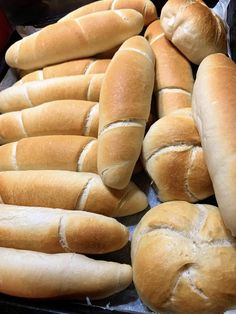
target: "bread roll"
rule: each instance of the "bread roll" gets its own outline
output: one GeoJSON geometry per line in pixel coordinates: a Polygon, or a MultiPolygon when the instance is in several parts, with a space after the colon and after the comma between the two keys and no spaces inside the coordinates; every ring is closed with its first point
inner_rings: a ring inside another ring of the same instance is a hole
{"type": "Polygon", "coordinates": [[[22,111],[11,112],[0,115],[0,144],[16,141],[22,138],[35,136],[48,135],[80,135],[93,137],[97,137],[98,131],[98,113],[99,107],[98,103],[94,102],[75,100],[59,100],[57,101],[49,102],[38,106],[22,110],[22,111]]]}
{"type": "Polygon", "coordinates": [[[203,1],[199,0],[168,0],[162,9],[160,19],[166,36],[192,63],[199,64],[207,55],[219,52],[226,53],[227,51],[227,41],[226,30],[223,22],[220,17],[215,14],[214,11],[207,7],[203,1]]]}
{"type": "Polygon", "coordinates": [[[36,81],[28,82],[18,86],[12,86],[0,92],[0,112],[3,113],[20,110],[36,106],[48,102],[58,100],[65,100],[69,99],[95,101],[99,100],[100,91],[104,75],[105,74],[92,74],[88,75],[69,76],[46,79],[42,81],[36,81]]]}
{"type": "Polygon", "coordinates": [[[144,36],[149,42],[155,55],[156,65],[155,88],[157,111],[159,117],[162,117],[177,109],[187,107],[191,107],[191,96],[193,85],[193,77],[190,63],[172,44],[165,36],[162,28],[160,24],[160,20],[156,20],[149,25],[145,32],[144,36]]]}
{"type": "Polygon", "coordinates": [[[19,297],[30,298],[49,298],[62,297],[84,299],[87,297],[91,299],[101,299],[123,290],[128,287],[132,280],[132,270],[130,265],[104,261],[98,261],[79,254],[69,253],[48,254],[44,253],[6,248],[0,248],[0,272],[1,278],[0,289],[1,293],[7,294],[19,297]]]}
{"type": "Polygon", "coordinates": [[[213,185],[217,202],[226,225],[231,231],[234,236],[236,236],[236,186],[235,182],[236,174],[236,163],[235,159],[236,151],[236,130],[235,126],[236,114],[236,108],[235,104],[236,94],[236,66],[234,62],[223,54],[216,54],[206,57],[199,67],[193,93],[193,113],[196,124],[200,134],[206,162],[213,185]]]}
{"type": "Polygon", "coordinates": [[[131,248],[134,283],[140,297],[147,306],[152,310],[159,313],[210,314],[219,314],[236,306],[236,249],[236,240],[232,237],[225,227],[218,208],[214,206],[199,204],[195,205],[180,201],[163,203],[152,209],[142,218],[133,235],[131,248]]]}
{"type": "Polygon", "coordinates": [[[192,117],[190,108],[184,108],[176,111],[160,119],[153,124],[148,131],[143,141],[142,156],[143,163],[146,170],[156,185],[158,192],[158,196],[161,201],[182,200],[190,202],[195,202],[203,199],[215,193],[214,192],[205,161],[199,135],[192,117]]]}
{"type": "Polygon", "coordinates": [[[140,36],[134,36],[126,41],[117,52],[113,58],[107,69],[101,89],[99,115],[98,157],[98,171],[103,181],[107,186],[118,189],[122,189],[127,186],[130,180],[135,164],[139,157],[141,151],[142,141],[144,136],[145,126],[150,113],[151,102],[154,80],[154,55],[146,39],[140,36]]]}
{"type": "Polygon", "coordinates": [[[111,252],[122,248],[128,241],[128,229],[116,220],[112,218],[96,214],[79,211],[74,211],[52,208],[15,206],[13,205],[6,205],[0,204],[0,246],[5,247],[30,250],[48,253],[53,253],[74,252],[88,254],[98,254],[111,252]]]}
{"type": "Polygon", "coordinates": [[[105,73],[107,67],[110,62],[110,59],[104,59],[100,60],[91,58],[89,59],[83,59],[70,61],[49,66],[39,70],[31,72],[25,75],[18,81],[13,85],[19,85],[31,81],[35,81],[42,80],[50,78],[65,76],[79,75],[84,74],[82,75],[92,74],[105,73]]]}
{"type": "Polygon", "coordinates": [[[117,1],[111,0],[103,0],[99,1],[95,1],[89,4],[83,6],[71,12],[59,20],[59,22],[64,21],[70,19],[74,19],[91,13],[105,10],[124,9],[134,9],[138,11],[143,15],[144,21],[144,25],[148,24],[157,18],[157,14],[155,6],[150,0],[115,0],[117,1]]]}
{"type": "Polygon", "coordinates": [[[140,33],[143,27],[143,16],[135,10],[129,9],[96,12],[74,19],[69,19],[59,23],[55,23],[45,27],[39,31],[18,41],[8,48],[5,58],[8,65],[14,68],[25,69],[33,69],[45,67],[45,66],[75,59],[86,58],[114,47],[120,44],[128,38],[132,36],[140,33]]]}
{"type": "Polygon", "coordinates": [[[83,210],[115,217],[130,215],[143,210],[148,206],[147,197],[132,181],[124,190],[115,190],[107,188],[103,183],[99,175],[92,173],[82,172],[78,173],[69,171],[51,170],[29,170],[27,171],[10,171],[0,172],[0,191],[1,203],[14,205],[48,207],[75,210],[83,210]]]}
{"type": "Polygon", "coordinates": [[[0,147],[0,171],[15,170],[65,170],[83,172],[92,172],[97,173],[97,139],[91,137],[70,135],[54,135],[50,136],[46,136],[32,137],[19,140],[21,141],[6,144],[0,147]]]}

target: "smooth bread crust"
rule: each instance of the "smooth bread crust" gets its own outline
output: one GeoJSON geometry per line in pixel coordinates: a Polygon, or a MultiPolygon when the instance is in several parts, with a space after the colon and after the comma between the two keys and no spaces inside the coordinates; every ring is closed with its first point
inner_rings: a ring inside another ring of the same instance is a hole
{"type": "Polygon", "coordinates": [[[236,294],[235,290],[236,278],[236,253],[235,249],[236,241],[225,227],[218,208],[210,205],[198,204],[194,205],[186,202],[167,202],[153,208],[142,218],[133,235],[131,251],[132,255],[133,277],[134,283],[140,297],[151,310],[159,312],[194,314],[221,313],[236,306],[236,294]]]}

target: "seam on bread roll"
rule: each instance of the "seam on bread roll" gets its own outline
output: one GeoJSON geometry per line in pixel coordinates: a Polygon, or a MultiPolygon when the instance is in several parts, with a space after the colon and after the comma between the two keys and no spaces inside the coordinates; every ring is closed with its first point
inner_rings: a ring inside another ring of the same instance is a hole
{"type": "Polygon", "coordinates": [[[154,151],[146,160],[146,162],[150,160],[150,159],[154,157],[156,158],[164,154],[172,152],[179,152],[186,151],[192,149],[193,145],[190,143],[186,143],[184,144],[181,143],[177,144],[164,147],[162,147],[154,151]]]}
{"type": "Polygon", "coordinates": [[[33,105],[30,98],[28,93],[27,86],[26,85],[22,85],[23,93],[27,102],[29,106],[29,107],[33,107],[33,105]]]}
{"type": "Polygon", "coordinates": [[[91,186],[91,185],[93,178],[90,178],[84,186],[80,194],[79,195],[77,200],[75,209],[78,210],[84,210],[89,194],[91,186]]]}
{"type": "Polygon", "coordinates": [[[131,193],[134,189],[135,191],[135,189],[134,185],[130,186],[129,187],[122,197],[119,201],[117,205],[116,210],[114,212],[118,213],[119,209],[123,207],[123,206],[127,201],[127,195],[131,193]]]}
{"type": "Polygon", "coordinates": [[[94,81],[95,79],[96,81],[96,76],[92,76],[89,82],[87,92],[87,100],[90,101],[91,100],[92,102],[93,99],[90,99],[91,89],[92,91],[92,85],[94,81]]]}
{"type": "Polygon", "coordinates": [[[149,45],[154,45],[152,44],[161,38],[165,36],[164,32],[160,34],[159,34],[152,39],[149,43],[151,44],[149,45]]]}
{"type": "Polygon", "coordinates": [[[191,231],[191,234],[196,238],[200,231],[204,226],[207,220],[208,214],[207,208],[203,205],[199,204],[194,205],[197,207],[199,213],[198,214],[198,220],[191,231]]]}
{"type": "Polygon", "coordinates": [[[92,146],[98,141],[95,139],[93,140],[92,140],[85,145],[81,153],[77,163],[77,170],[78,172],[82,172],[83,170],[83,166],[84,160],[89,152],[92,148],[92,146]]]}
{"type": "Polygon", "coordinates": [[[119,0],[112,0],[112,2],[110,8],[111,10],[115,10],[115,8],[116,2],[119,0]]]}
{"type": "Polygon", "coordinates": [[[133,48],[129,47],[131,48],[126,48],[118,50],[118,52],[128,51],[132,51],[138,53],[143,56],[148,60],[152,63],[150,64],[154,64],[153,61],[149,55],[143,51],[140,50],[136,48],[133,48]]]}
{"type": "Polygon", "coordinates": [[[96,114],[98,110],[99,104],[97,103],[92,107],[91,107],[86,116],[85,121],[84,119],[83,135],[85,136],[89,136],[92,123],[93,120],[96,115],[96,114]]]}
{"type": "Polygon", "coordinates": [[[103,135],[103,134],[112,129],[118,128],[131,127],[139,127],[143,128],[146,123],[145,120],[131,119],[127,119],[129,120],[116,121],[109,124],[102,128],[102,129],[99,134],[99,136],[103,135]]]}
{"type": "Polygon", "coordinates": [[[11,160],[11,164],[13,168],[13,170],[18,170],[17,159],[16,155],[17,147],[18,142],[14,142],[13,144],[12,142],[12,147],[11,160]]]}
{"type": "Polygon", "coordinates": [[[189,96],[191,96],[191,93],[190,92],[185,90],[185,89],[173,87],[169,87],[167,88],[163,88],[157,91],[161,94],[164,93],[180,93],[185,94],[189,96]]]}
{"type": "Polygon", "coordinates": [[[59,242],[61,246],[64,250],[65,252],[69,253],[73,253],[73,252],[69,247],[66,237],[65,226],[64,219],[65,221],[65,216],[62,215],[60,218],[58,228],[58,234],[59,242]]]}
{"type": "Polygon", "coordinates": [[[44,80],[44,74],[43,70],[38,70],[38,80],[44,80]]]}
{"type": "Polygon", "coordinates": [[[124,21],[129,21],[129,19],[126,14],[125,14],[120,10],[113,10],[113,12],[117,15],[124,21]]]}
{"type": "Polygon", "coordinates": [[[88,64],[86,66],[83,73],[84,75],[89,74],[89,72],[93,66],[94,66],[97,61],[98,60],[93,59],[95,60],[92,61],[88,64]]]}
{"type": "Polygon", "coordinates": [[[25,137],[28,137],[28,134],[25,128],[23,121],[22,115],[22,111],[18,111],[17,113],[17,117],[16,115],[18,122],[19,127],[20,125],[21,130],[25,137]]]}
{"type": "Polygon", "coordinates": [[[74,21],[79,27],[80,28],[84,38],[84,41],[85,39],[88,44],[88,41],[86,32],[82,26],[80,22],[80,18],[76,18],[75,20],[74,18],[74,21]]]}

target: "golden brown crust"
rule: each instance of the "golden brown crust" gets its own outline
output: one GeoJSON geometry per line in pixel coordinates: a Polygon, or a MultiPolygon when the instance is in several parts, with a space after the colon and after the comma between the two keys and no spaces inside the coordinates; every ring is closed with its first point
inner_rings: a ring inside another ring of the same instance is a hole
{"type": "Polygon", "coordinates": [[[222,54],[216,54],[206,57],[198,69],[193,95],[193,113],[201,138],[207,165],[213,184],[218,205],[220,209],[226,225],[231,231],[233,235],[236,235],[235,202],[236,189],[235,180],[235,168],[236,141],[235,126],[236,112],[235,108],[236,88],[236,65],[231,59],[222,54]],[[224,80],[224,84],[222,86],[222,80],[224,80]]]}
{"type": "Polygon", "coordinates": [[[10,46],[6,53],[6,61],[11,67],[23,69],[31,69],[42,68],[45,66],[75,59],[89,57],[114,47],[120,44],[128,38],[132,36],[140,33],[143,27],[143,16],[135,10],[128,9],[117,10],[97,12],[74,19],[68,19],[60,23],[55,23],[47,26],[38,32],[26,37],[10,46]]]}
{"type": "Polygon", "coordinates": [[[189,314],[212,313],[216,314],[221,313],[230,308],[235,307],[236,303],[235,283],[236,279],[235,269],[236,265],[236,252],[234,247],[236,243],[224,226],[220,213],[217,207],[199,204],[195,205],[180,201],[178,202],[168,202],[151,209],[142,219],[138,225],[133,235],[131,250],[132,254],[133,280],[140,297],[149,308],[156,312],[181,313],[189,314]]]}
{"type": "Polygon", "coordinates": [[[126,41],[114,56],[106,72],[100,95],[99,127],[98,148],[98,170],[105,184],[113,188],[121,189],[128,185],[136,162],[139,157],[146,124],[150,113],[151,99],[153,90],[154,78],[154,57],[151,49],[147,41],[142,36],[134,36],[126,41]],[[132,138],[132,143],[128,140],[132,138]]]}
{"type": "Polygon", "coordinates": [[[160,119],[151,126],[145,137],[143,142],[142,153],[143,163],[145,168],[149,175],[153,179],[158,191],[158,196],[161,201],[182,200],[193,202],[207,197],[214,194],[212,185],[204,158],[199,135],[192,117],[190,108],[186,108],[175,112],[160,119]]]}
{"type": "Polygon", "coordinates": [[[148,205],[147,198],[143,192],[132,182],[123,190],[113,190],[108,188],[103,184],[101,179],[97,174],[81,172],[79,173],[69,171],[51,170],[29,170],[27,171],[10,171],[0,172],[0,194],[2,203],[15,205],[47,207],[68,209],[73,210],[78,209],[116,217],[130,215],[145,209],[148,205]]]}
{"type": "Polygon", "coordinates": [[[100,254],[114,251],[119,249],[127,243],[128,239],[128,232],[127,228],[112,218],[96,214],[78,211],[66,211],[61,209],[36,207],[31,207],[8,205],[0,204],[0,246],[18,249],[23,249],[51,253],[74,252],[86,254],[100,254]]]}
{"type": "Polygon", "coordinates": [[[210,54],[217,53],[217,52],[226,53],[227,47],[226,31],[222,20],[218,16],[214,14],[212,10],[206,6],[205,2],[198,0],[169,0],[162,9],[160,20],[166,36],[189,60],[196,64],[200,64],[203,59],[210,54]]]}

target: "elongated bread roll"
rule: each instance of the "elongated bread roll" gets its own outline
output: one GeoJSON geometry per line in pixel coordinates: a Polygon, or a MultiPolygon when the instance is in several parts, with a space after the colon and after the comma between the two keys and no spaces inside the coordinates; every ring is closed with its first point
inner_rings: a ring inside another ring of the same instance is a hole
{"type": "Polygon", "coordinates": [[[98,101],[101,87],[104,76],[104,74],[92,74],[86,75],[71,76],[52,78],[41,81],[36,81],[28,82],[18,86],[12,86],[0,92],[0,112],[2,113],[20,110],[27,108],[36,106],[50,101],[72,99],[79,100],[98,101]]]}
{"type": "Polygon", "coordinates": [[[117,1],[111,0],[104,0],[100,1],[95,1],[89,4],[83,6],[71,12],[59,20],[59,22],[64,21],[68,19],[74,19],[91,13],[105,10],[124,9],[134,9],[138,11],[143,15],[144,21],[144,25],[148,24],[157,18],[157,14],[155,6],[150,0],[115,0],[117,1]]]}
{"type": "Polygon", "coordinates": [[[236,236],[236,186],[235,182],[236,174],[236,130],[235,126],[236,116],[236,66],[234,62],[223,54],[214,54],[204,59],[199,67],[196,80],[193,91],[193,113],[196,124],[199,131],[209,173],[212,180],[217,202],[226,225],[231,231],[234,236],[236,236]]]}
{"type": "Polygon", "coordinates": [[[50,78],[65,76],[94,74],[105,73],[107,67],[110,62],[110,59],[95,59],[89,58],[91,59],[83,59],[70,61],[46,67],[40,70],[34,71],[25,75],[18,81],[13,85],[19,85],[31,81],[35,81],[42,80],[50,78]]]}
{"type": "Polygon", "coordinates": [[[49,254],[24,250],[19,250],[7,248],[0,248],[0,277],[1,275],[0,289],[1,293],[7,294],[20,297],[31,298],[53,298],[63,296],[63,297],[84,299],[87,297],[91,299],[101,299],[123,290],[132,282],[132,269],[130,265],[104,261],[98,261],[79,254],[71,253],[67,253],[49,254]]]}
{"type": "Polygon", "coordinates": [[[226,53],[227,51],[227,41],[226,30],[223,22],[220,17],[215,14],[202,0],[168,0],[162,9],[160,19],[160,20],[166,36],[192,63],[199,64],[207,55],[219,52],[226,53]]]}
{"type": "Polygon", "coordinates": [[[48,26],[39,31],[16,42],[7,50],[5,58],[8,65],[14,68],[27,69],[32,69],[41,68],[45,66],[75,59],[89,57],[114,47],[120,44],[130,37],[140,33],[143,27],[143,17],[138,11],[130,9],[118,10],[96,12],[80,17],[77,19],[69,19],[59,23],[55,23],[48,26]]]}
{"type": "Polygon", "coordinates": [[[18,249],[23,249],[43,252],[48,253],[53,253],[74,252],[86,254],[101,254],[114,251],[123,247],[128,241],[128,229],[123,225],[113,218],[108,217],[92,213],[51,208],[17,206],[0,204],[0,246],[18,249]]]}
{"type": "Polygon", "coordinates": [[[0,115],[0,144],[16,141],[22,138],[35,136],[48,135],[79,135],[97,137],[98,131],[98,113],[99,107],[98,103],[94,102],[75,100],[59,100],[57,101],[49,102],[38,106],[22,110],[22,111],[11,112],[0,115]]]}
{"type": "Polygon", "coordinates": [[[90,137],[70,135],[54,135],[50,136],[46,136],[32,137],[19,140],[21,141],[6,144],[0,147],[0,171],[13,170],[65,170],[83,172],[92,172],[97,173],[97,139],[90,137]]]}
{"type": "Polygon", "coordinates": [[[27,171],[10,171],[0,172],[0,195],[2,203],[15,205],[48,207],[75,210],[75,209],[88,211],[115,217],[130,215],[143,210],[148,206],[147,198],[143,192],[132,182],[123,190],[116,190],[107,188],[103,183],[99,175],[92,173],[82,172],[78,173],[69,171],[51,170],[29,170],[27,171]]]}
{"type": "Polygon", "coordinates": [[[101,90],[100,100],[99,121],[98,154],[98,171],[104,183],[112,188],[121,189],[128,185],[136,162],[138,159],[141,151],[142,141],[144,136],[145,126],[149,116],[154,82],[154,56],[150,46],[144,37],[138,36],[134,36],[126,41],[117,52],[113,58],[107,69],[101,90]]]}
{"type": "Polygon", "coordinates": [[[142,150],[142,159],[145,169],[156,185],[158,196],[161,201],[183,200],[190,202],[196,202],[214,194],[213,188],[204,157],[200,139],[198,132],[191,114],[191,108],[184,108],[176,111],[156,121],[150,128],[144,138],[142,150]]]}
{"type": "Polygon", "coordinates": [[[149,25],[145,33],[145,37],[149,42],[155,55],[156,65],[155,88],[157,111],[159,117],[162,117],[177,109],[187,107],[191,107],[191,96],[193,85],[193,77],[190,63],[172,44],[165,36],[159,20],[156,20],[149,25]]]}
{"type": "Polygon", "coordinates": [[[131,246],[131,252],[133,271],[133,280],[138,293],[143,302],[155,313],[188,314],[222,314],[236,306],[236,271],[236,240],[230,234],[224,224],[218,208],[214,206],[202,204],[191,204],[181,201],[163,203],[148,211],[137,226],[133,235],[131,246]]]}

